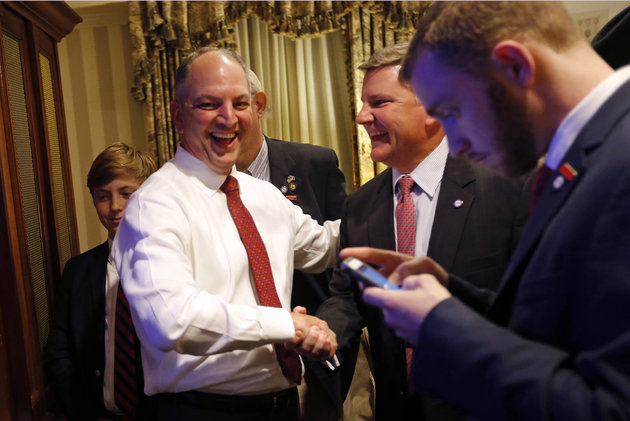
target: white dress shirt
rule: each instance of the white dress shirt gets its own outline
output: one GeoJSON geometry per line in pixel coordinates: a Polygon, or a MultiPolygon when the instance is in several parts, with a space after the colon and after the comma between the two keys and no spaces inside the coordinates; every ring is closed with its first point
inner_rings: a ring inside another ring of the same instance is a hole
{"type": "Polygon", "coordinates": [[[148,179],[131,197],[114,241],[112,251],[125,293],[130,303],[134,323],[141,342],[146,394],[195,390],[224,394],[259,394],[286,389],[294,385],[282,375],[272,344],[292,340],[295,332],[289,311],[294,267],[305,271],[320,272],[335,264],[338,241],[337,225],[327,223],[322,227],[290,202],[271,184],[232,169],[231,175],[238,180],[242,202],[251,214],[266,246],[277,291],[283,308],[259,306],[246,252],[228,208],[225,194],[219,189],[227,176],[218,174],[180,147],[174,157],[148,179]]]}
{"type": "Polygon", "coordinates": [[[397,225],[396,220],[395,209],[401,194],[396,185],[399,179],[405,175],[409,175],[416,183],[411,192],[416,207],[417,217],[416,221],[415,252],[415,256],[426,256],[437,205],[438,198],[442,179],[449,151],[446,138],[443,138],[439,145],[409,174],[404,174],[392,168],[392,177],[394,197],[394,227],[396,238],[396,245],[398,236],[396,229],[397,225]]]}
{"type": "MultiPolygon", "coordinates": [[[[114,371],[115,349],[115,321],[117,292],[119,284],[119,278],[111,254],[108,258],[106,275],[105,290],[105,336],[104,340],[105,346],[105,361],[103,377],[103,393],[105,406],[108,411],[114,413],[121,413],[115,403],[114,394],[114,371]]],[[[112,242],[109,238],[108,241],[109,248],[111,251],[112,242]]]]}

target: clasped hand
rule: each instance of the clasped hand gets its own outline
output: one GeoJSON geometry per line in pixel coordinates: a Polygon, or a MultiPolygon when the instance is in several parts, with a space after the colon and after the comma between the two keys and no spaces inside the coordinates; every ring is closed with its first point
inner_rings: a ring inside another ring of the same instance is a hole
{"type": "Polygon", "coordinates": [[[337,350],[337,342],[335,333],[329,328],[326,322],[316,317],[308,315],[304,307],[296,306],[291,313],[296,333],[292,341],[285,343],[285,348],[294,350],[301,355],[305,356],[317,361],[324,361],[332,359],[337,350]]]}

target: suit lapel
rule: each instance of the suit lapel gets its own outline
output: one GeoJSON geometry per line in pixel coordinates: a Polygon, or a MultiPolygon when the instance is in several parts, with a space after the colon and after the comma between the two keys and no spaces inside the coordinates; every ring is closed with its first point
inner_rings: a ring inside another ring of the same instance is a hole
{"type": "Polygon", "coordinates": [[[270,168],[270,175],[271,183],[279,189],[283,186],[288,187],[287,177],[291,175],[295,167],[296,163],[290,155],[284,151],[274,139],[270,139],[265,136],[265,141],[267,142],[268,150],[268,156],[270,168]]]}
{"type": "Polygon", "coordinates": [[[468,192],[464,188],[475,181],[475,177],[469,165],[462,159],[448,156],[441,184],[435,216],[430,238],[427,254],[442,265],[447,271],[451,269],[455,258],[460,240],[468,214],[474,199],[474,195],[468,192]]]}
{"type": "MultiPolygon", "coordinates": [[[[562,161],[559,168],[568,163],[578,173],[573,179],[569,180],[558,171],[554,172],[542,192],[537,206],[526,226],[498,291],[499,298],[512,282],[516,282],[520,278],[523,268],[537,244],[545,228],[567,199],[588,168],[590,154],[598,148],[605,139],[606,135],[615,123],[630,107],[630,102],[626,101],[630,94],[630,82],[626,82],[597,112],[585,126],[580,133],[562,161]]],[[[508,289],[514,293],[515,288],[508,289]]]]}
{"type": "Polygon", "coordinates": [[[105,325],[104,321],[105,313],[105,301],[107,268],[109,253],[109,246],[107,240],[99,246],[91,261],[86,262],[88,275],[85,281],[87,286],[89,285],[90,294],[85,295],[91,297],[91,302],[89,308],[97,314],[102,315],[96,319],[103,322],[96,323],[96,332],[93,333],[96,337],[96,349],[94,351],[104,362],[104,335],[105,325]]]}
{"type": "Polygon", "coordinates": [[[372,203],[366,203],[365,206],[369,206],[371,211],[368,217],[368,230],[369,246],[391,250],[396,250],[393,211],[394,213],[393,204],[392,169],[388,167],[379,177],[377,189],[376,200],[372,203]]]}

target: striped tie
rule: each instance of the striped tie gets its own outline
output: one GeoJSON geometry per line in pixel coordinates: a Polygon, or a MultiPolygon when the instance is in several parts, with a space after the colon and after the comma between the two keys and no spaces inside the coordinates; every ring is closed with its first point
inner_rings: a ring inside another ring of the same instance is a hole
{"type": "MultiPolygon", "coordinates": [[[[250,214],[241,201],[237,179],[229,175],[220,189],[226,193],[228,208],[236,226],[247,253],[255,284],[259,301],[262,306],[282,307],[277,293],[266,248],[250,214]]],[[[302,368],[299,356],[295,352],[285,349],[282,344],[275,344],[276,357],[285,377],[297,384],[301,384],[301,372],[302,368]]]]}
{"type": "Polygon", "coordinates": [[[123,414],[122,419],[125,421],[135,419],[140,390],[138,379],[142,374],[139,363],[139,341],[136,335],[130,312],[129,305],[121,287],[119,284],[117,294],[115,324],[114,397],[116,405],[123,414]]]}

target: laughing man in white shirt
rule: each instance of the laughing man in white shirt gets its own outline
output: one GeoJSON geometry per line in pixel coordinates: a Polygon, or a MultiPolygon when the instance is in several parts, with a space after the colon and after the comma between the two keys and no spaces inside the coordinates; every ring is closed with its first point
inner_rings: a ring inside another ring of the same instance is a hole
{"type": "Polygon", "coordinates": [[[298,420],[299,404],[295,384],[283,375],[272,344],[283,344],[303,355],[322,361],[333,358],[337,345],[335,335],[323,321],[305,314],[304,309],[290,310],[293,269],[320,272],[335,264],[339,225],[332,223],[320,225],[287,200],[273,185],[236,171],[234,165],[242,141],[251,125],[250,96],[246,65],[232,51],[204,48],[190,55],[177,70],[171,113],[175,127],[181,134],[181,144],[174,157],[143,184],[130,201],[113,246],[113,253],[141,343],[145,377],[145,393],[156,396],[160,420],[255,419],[298,420]],[[267,251],[275,286],[282,308],[260,306],[246,252],[227,205],[226,195],[220,188],[228,175],[237,180],[242,201],[251,214],[267,251]]]}

